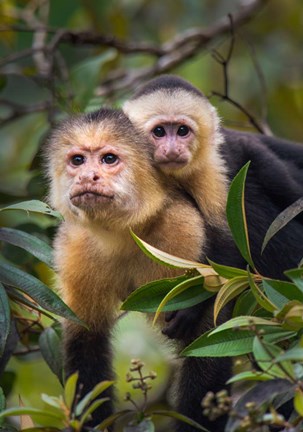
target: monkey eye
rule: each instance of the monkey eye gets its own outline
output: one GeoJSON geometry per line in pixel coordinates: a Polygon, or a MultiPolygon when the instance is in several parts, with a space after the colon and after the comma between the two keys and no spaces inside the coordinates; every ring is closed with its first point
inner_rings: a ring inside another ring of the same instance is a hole
{"type": "Polygon", "coordinates": [[[70,160],[72,164],[72,165],[77,166],[81,165],[83,164],[85,160],[84,156],[83,156],[79,154],[75,154],[77,155],[73,155],[70,160]]]}
{"type": "Polygon", "coordinates": [[[178,135],[182,137],[186,136],[186,134],[187,136],[190,130],[189,127],[185,125],[181,125],[178,129],[177,134],[178,135]]]}
{"type": "Polygon", "coordinates": [[[163,126],[156,126],[152,131],[153,135],[159,138],[162,137],[164,137],[166,134],[166,132],[163,126]]]}
{"type": "Polygon", "coordinates": [[[109,154],[105,154],[102,158],[102,160],[101,158],[102,163],[109,164],[114,164],[118,159],[119,158],[115,155],[111,153],[107,153],[109,154]]]}

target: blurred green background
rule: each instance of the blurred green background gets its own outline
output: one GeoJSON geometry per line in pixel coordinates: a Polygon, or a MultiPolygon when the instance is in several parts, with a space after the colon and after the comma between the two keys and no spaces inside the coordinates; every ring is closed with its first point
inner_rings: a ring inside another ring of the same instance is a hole
{"type": "MultiPolygon", "coordinates": [[[[211,27],[217,20],[250,2],[231,0],[71,0],[38,0],[28,1],[0,0],[0,207],[27,199],[44,199],[47,193],[39,151],[50,127],[59,119],[74,112],[89,111],[105,104],[118,106],[132,94],[138,83],[109,93],[109,82],[117,83],[126,74],[152,65],[157,58],[149,53],[126,53],[101,44],[84,44],[60,43],[51,57],[46,52],[32,51],[42,42],[51,41],[52,32],[41,36],[34,28],[64,28],[73,31],[83,30],[114,37],[127,43],[146,42],[160,47],[186,30],[211,27]],[[49,58],[55,63],[50,73],[45,73],[42,66],[50,67],[49,58]]],[[[244,107],[258,120],[265,120],[273,134],[292,140],[303,142],[302,116],[303,112],[303,2],[299,0],[272,0],[265,3],[255,17],[243,26],[235,29],[235,45],[228,67],[230,96],[244,107]]],[[[165,393],[165,385],[171,370],[169,350],[158,340],[143,318],[136,315],[121,319],[115,332],[116,368],[121,379],[120,387],[122,396],[128,389],[123,380],[131,358],[139,357],[147,363],[148,370],[155,369],[159,375],[155,388],[154,399],[161,399],[165,393]]],[[[59,383],[37,352],[26,354],[19,354],[9,363],[5,379],[15,376],[9,402],[17,405],[19,394],[25,404],[40,406],[40,393],[57,394],[61,391],[59,383]]],[[[196,54],[169,71],[190,81],[207,95],[224,91],[223,68],[212,54],[213,50],[226,57],[230,46],[230,34],[216,38],[203,50],[197,50],[196,54]]],[[[13,211],[0,213],[0,226],[21,228],[50,242],[57,222],[47,217],[13,211]]],[[[2,243],[0,259],[8,259],[50,284],[53,276],[48,268],[20,249],[2,243]]],[[[211,102],[217,107],[225,126],[253,130],[244,113],[219,97],[211,96],[211,102]]]]}

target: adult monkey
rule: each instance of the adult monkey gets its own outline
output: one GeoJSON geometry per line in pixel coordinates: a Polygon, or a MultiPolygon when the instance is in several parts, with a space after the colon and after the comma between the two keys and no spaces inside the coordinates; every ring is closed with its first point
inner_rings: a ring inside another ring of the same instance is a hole
{"type": "MultiPolygon", "coordinates": [[[[123,109],[130,119],[148,137],[155,163],[167,177],[177,181],[195,200],[204,218],[210,248],[206,253],[209,258],[223,264],[242,267],[247,265],[236,252],[228,253],[229,242],[224,234],[226,229],[225,208],[228,183],[248,160],[252,160],[246,182],[245,203],[252,256],[258,271],[265,276],[283,278],[284,269],[296,267],[303,255],[303,229],[302,216],[298,216],[273,238],[261,256],[261,246],[266,232],[270,224],[279,213],[303,195],[303,146],[274,138],[229,130],[222,128],[216,110],[199,90],[183,79],[170,75],[164,75],[150,81],[135,93],[133,97],[125,103],[123,109]]],[[[182,338],[201,313],[202,304],[188,310],[169,315],[170,322],[164,333],[173,338],[182,338]]]]}
{"type": "MultiPolygon", "coordinates": [[[[119,302],[138,286],[151,280],[177,275],[180,271],[158,265],[144,255],[132,239],[129,231],[130,227],[147,242],[163,250],[192,260],[205,259],[205,250],[212,247],[203,218],[192,201],[172,182],[167,186],[165,176],[154,168],[149,156],[148,143],[135,129],[127,117],[118,110],[102,109],[96,112],[67,119],[54,130],[45,148],[48,175],[50,182],[50,203],[63,214],[64,220],[60,226],[54,244],[59,286],[65,301],[88,326],[89,330],[71,322],[64,322],[64,363],[67,376],[78,370],[83,396],[100,381],[113,378],[110,338],[119,302]]],[[[222,370],[222,360],[187,359],[182,366],[178,396],[178,409],[213,431],[223,430],[225,420],[221,418],[212,423],[202,416],[201,399],[208,390],[219,391],[230,375],[230,363],[227,359],[222,370]]],[[[203,321],[199,316],[190,329],[188,338],[182,335],[182,346],[212,326],[212,302],[204,302],[203,307],[203,321]]],[[[113,412],[112,401],[103,404],[93,415],[92,425],[96,425],[113,412]]],[[[177,431],[194,432],[194,428],[181,423],[177,425],[177,431]]],[[[105,395],[112,399],[112,390],[108,389],[105,395]]]]}

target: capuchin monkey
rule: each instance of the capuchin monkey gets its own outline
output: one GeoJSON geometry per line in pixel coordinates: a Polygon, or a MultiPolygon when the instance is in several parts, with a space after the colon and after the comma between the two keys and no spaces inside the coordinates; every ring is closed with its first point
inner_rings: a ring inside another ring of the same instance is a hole
{"type": "MultiPolygon", "coordinates": [[[[123,110],[134,124],[146,135],[150,143],[154,161],[162,172],[169,178],[177,181],[193,198],[198,206],[206,224],[215,231],[225,226],[225,211],[227,191],[230,182],[245,163],[251,161],[246,182],[245,203],[252,256],[259,272],[266,276],[275,277],[283,277],[283,271],[298,264],[303,255],[302,242],[303,217],[299,216],[279,233],[269,244],[261,257],[261,246],[267,229],[276,216],[287,207],[303,196],[303,145],[260,135],[229,130],[222,128],[216,110],[199,90],[186,81],[176,76],[163,75],[149,82],[136,92],[132,98],[124,104],[123,110]]],[[[231,265],[237,265],[235,256],[225,257],[224,262],[231,265]]],[[[224,244],[218,236],[216,242],[224,248],[224,244]]],[[[216,256],[207,254],[209,258],[216,260],[216,256]]]]}
{"type": "MultiPolygon", "coordinates": [[[[124,104],[123,109],[127,116],[146,136],[149,141],[154,162],[169,181],[176,181],[195,201],[203,217],[205,234],[205,243],[204,254],[210,259],[221,264],[242,268],[246,268],[247,264],[233,245],[233,241],[228,233],[225,212],[227,193],[230,182],[244,164],[251,161],[246,181],[245,192],[245,207],[252,258],[258,271],[265,276],[285,279],[284,271],[297,266],[303,255],[303,218],[300,214],[275,235],[261,256],[261,248],[266,231],[275,218],[287,207],[303,196],[303,145],[265,136],[243,132],[231,131],[222,127],[216,110],[199,90],[186,81],[174,76],[164,75],[152,80],[138,90],[131,99],[124,104]]],[[[191,331],[204,316],[205,303],[201,303],[191,308],[166,314],[167,326],[163,331],[168,337],[183,341],[189,341],[191,331]]],[[[204,371],[199,359],[185,358],[181,384],[185,389],[183,403],[179,403],[178,408],[180,412],[197,419],[197,408],[191,406],[189,394],[193,392],[199,393],[199,382],[195,388],[193,381],[196,376],[209,374],[209,369],[204,371]]],[[[223,422],[221,428],[202,422],[212,431],[224,431],[223,422]]],[[[192,431],[180,424],[178,431],[192,431]]],[[[226,365],[223,359],[222,371],[226,365]]],[[[213,374],[207,377],[211,381],[213,374]]]]}
{"type": "MultiPolygon", "coordinates": [[[[46,167],[50,185],[49,201],[64,217],[56,236],[54,244],[56,269],[58,276],[58,286],[66,303],[87,325],[89,329],[70,321],[64,321],[64,364],[66,376],[78,371],[81,397],[101,381],[113,379],[112,358],[110,338],[119,305],[135,288],[152,280],[179,275],[182,271],[159,265],[145,256],[131,237],[130,229],[151,245],[169,253],[191,260],[205,259],[205,251],[211,247],[211,238],[206,231],[203,217],[190,197],[172,181],[167,185],[166,176],[154,168],[150,155],[149,143],[134,127],[122,111],[110,109],[102,109],[93,113],[75,116],[62,122],[52,133],[45,147],[46,167]]],[[[182,366],[178,391],[178,409],[214,431],[222,430],[225,419],[221,418],[212,425],[202,414],[201,400],[207,391],[218,391],[222,389],[231,372],[230,360],[186,359],[182,366]],[[193,364],[200,375],[189,375],[193,364]]],[[[190,330],[189,340],[181,339],[181,349],[186,343],[212,327],[212,302],[205,302],[202,316],[190,330]]],[[[94,412],[90,426],[96,426],[113,412],[113,391],[110,387],[102,397],[109,396],[111,401],[105,403],[94,412]]],[[[195,431],[192,427],[181,423],[176,426],[176,431],[195,431]]]]}

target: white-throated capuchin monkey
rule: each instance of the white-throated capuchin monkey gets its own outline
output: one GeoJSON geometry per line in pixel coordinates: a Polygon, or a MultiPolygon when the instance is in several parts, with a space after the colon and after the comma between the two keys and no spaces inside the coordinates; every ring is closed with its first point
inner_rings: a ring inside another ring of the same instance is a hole
{"type": "MultiPolygon", "coordinates": [[[[299,217],[275,237],[276,242],[287,240],[288,234],[294,242],[286,241],[283,247],[289,249],[286,255],[274,262],[271,258],[277,246],[271,241],[261,258],[260,254],[263,238],[270,224],[279,213],[303,195],[303,145],[261,135],[229,130],[221,127],[219,117],[216,110],[199,90],[183,79],[172,75],[164,75],[152,80],[143,86],[124,104],[123,109],[132,122],[146,135],[150,143],[152,155],[155,163],[166,176],[177,181],[194,199],[203,215],[205,223],[216,229],[224,227],[226,198],[229,182],[246,162],[251,161],[246,182],[245,201],[253,257],[258,270],[268,276],[281,277],[282,271],[298,264],[302,255],[302,246],[295,238],[295,232],[300,229],[297,224],[303,220],[299,217]]],[[[220,243],[219,236],[216,241],[220,243]]],[[[231,262],[236,258],[231,257],[231,262]]]]}
{"type": "MultiPolygon", "coordinates": [[[[59,227],[54,243],[56,268],[58,276],[58,286],[66,303],[90,327],[87,329],[69,321],[64,321],[64,361],[66,376],[78,370],[83,395],[99,382],[113,378],[110,337],[119,304],[132,290],[149,281],[180,274],[179,270],[164,267],[147,258],[134,242],[130,234],[130,228],[143,239],[155,247],[178,256],[197,261],[204,256],[204,248],[208,248],[203,217],[191,200],[171,182],[168,186],[164,175],[153,167],[146,138],[138,133],[122,111],[110,109],[102,109],[93,113],[75,116],[62,122],[52,133],[45,147],[45,156],[50,187],[49,200],[53,207],[63,214],[64,220],[59,227]]],[[[222,371],[222,360],[188,359],[189,364],[183,363],[178,394],[178,407],[182,411],[208,427],[209,421],[202,416],[201,399],[208,390],[218,391],[223,387],[230,374],[230,362],[226,361],[222,371]],[[191,364],[197,364],[202,374],[188,377],[191,364]]],[[[191,341],[212,325],[212,303],[205,302],[203,318],[189,332],[191,341]]],[[[112,413],[113,392],[110,388],[105,394],[111,398],[94,412],[91,424],[95,426],[112,413]]],[[[189,426],[180,423],[176,427],[178,431],[194,431],[189,426]]],[[[224,426],[221,419],[213,425],[218,430],[224,426]]]]}
{"type": "MultiPolygon", "coordinates": [[[[283,271],[297,266],[303,255],[303,222],[302,215],[297,217],[273,237],[261,256],[261,248],[265,233],[276,216],[288,206],[303,196],[303,146],[280,139],[244,132],[233,131],[221,127],[217,111],[199,90],[183,79],[170,75],[164,75],[152,80],[138,89],[132,97],[124,104],[123,109],[129,118],[147,137],[154,162],[169,181],[177,181],[195,200],[204,220],[205,240],[204,254],[212,260],[221,264],[245,268],[247,264],[240,256],[226,230],[225,210],[228,186],[231,180],[245,163],[251,161],[246,181],[245,196],[245,206],[252,257],[258,271],[265,276],[285,279],[283,271]]],[[[162,331],[171,338],[188,341],[190,337],[190,332],[204,318],[205,302],[191,308],[167,315],[168,327],[162,331]]],[[[185,388],[183,404],[179,404],[179,411],[197,419],[189,397],[185,396],[191,392],[192,382],[190,377],[209,374],[209,369],[204,372],[199,359],[186,358],[181,381],[185,388]]],[[[223,430],[222,426],[218,428],[207,425],[213,431],[223,430]]],[[[180,427],[178,431],[192,430],[180,427]]]]}

